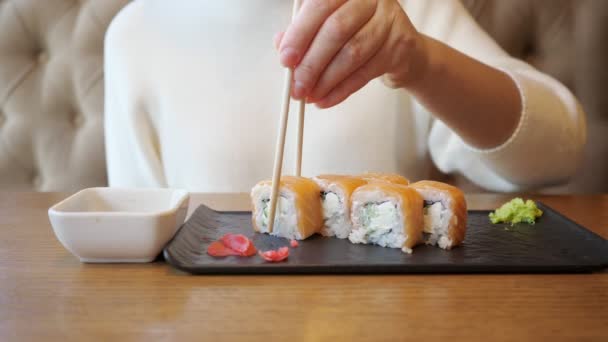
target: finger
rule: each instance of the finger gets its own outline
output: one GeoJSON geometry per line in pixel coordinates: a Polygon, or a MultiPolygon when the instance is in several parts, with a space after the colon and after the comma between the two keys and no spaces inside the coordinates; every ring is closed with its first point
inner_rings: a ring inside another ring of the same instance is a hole
{"type": "Polygon", "coordinates": [[[273,43],[276,50],[278,50],[280,46],[282,40],[285,33],[284,31],[276,34],[275,35],[273,39],[273,43]]]}
{"type": "Polygon", "coordinates": [[[294,72],[294,77],[295,81],[294,96],[297,98],[305,97],[315,86],[321,74],[332,59],[350,38],[354,36],[371,18],[374,14],[376,5],[375,1],[363,0],[350,0],[331,15],[323,25],[313,40],[303,59],[296,68],[294,72]]]}
{"type": "Polygon", "coordinates": [[[367,83],[383,74],[383,63],[386,53],[381,49],[377,54],[370,59],[367,63],[362,66],[340,83],[333,89],[322,99],[316,102],[316,106],[320,108],[330,108],[346,100],[350,95],[364,87],[367,83]]]}
{"type": "Polygon", "coordinates": [[[280,61],[286,67],[295,67],[301,60],[317,32],[328,17],[337,9],[344,4],[347,0],[306,0],[302,5],[295,18],[286,31],[279,48],[280,54],[280,61]]]}
{"type": "Polygon", "coordinates": [[[322,73],[315,87],[310,92],[308,96],[312,101],[324,98],[334,87],[367,62],[372,58],[384,44],[388,38],[392,22],[388,19],[389,15],[386,2],[380,1],[373,17],[366,23],[364,27],[351,38],[337,54],[322,73]]]}

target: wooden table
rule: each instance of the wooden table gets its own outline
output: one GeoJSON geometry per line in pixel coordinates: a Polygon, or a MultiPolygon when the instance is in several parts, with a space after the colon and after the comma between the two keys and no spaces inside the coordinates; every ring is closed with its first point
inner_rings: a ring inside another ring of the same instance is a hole
{"type": "MultiPolygon", "coordinates": [[[[0,341],[26,340],[37,341],[195,340],[200,341],[228,340],[301,341],[368,339],[394,341],[405,336],[418,337],[417,341],[438,340],[507,340],[511,341],[608,340],[608,273],[573,275],[441,275],[323,276],[191,276],[175,271],[162,262],[140,265],[100,265],[82,264],[62,247],[55,238],[47,218],[47,207],[67,196],[60,194],[21,193],[0,193],[0,341]]],[[[608,195],[598,196],[536,197],[608,239],[608,195]]],[[[191,208],[202,202],[218,209],[246,209],[248,204],[246,195],[202,195],[193,197],[191,208]]],[[[503,196],[469,196],[469,206],[473,208],[493,208],[508,198],[503,196]]]]}

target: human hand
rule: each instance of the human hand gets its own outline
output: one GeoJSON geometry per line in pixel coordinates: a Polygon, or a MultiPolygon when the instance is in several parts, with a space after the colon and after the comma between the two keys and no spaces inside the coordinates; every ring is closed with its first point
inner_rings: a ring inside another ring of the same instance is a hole
{"type": "Polygon", "coordinates": [[[313,103],[322,108],[328,108],[340,103],[374,79],[383,75],[383,80],[390,88],[406,87],[416,80],[423,77],[428,63],[424,36],[418,33],[397,0],[304,0],[297,16],[285,32],[278,34],[275,38],[275,45],[280,54],[280,61],[286,67],[294,68],[293,97],[299,99],[306,98],[309,103],[313,103]]]}

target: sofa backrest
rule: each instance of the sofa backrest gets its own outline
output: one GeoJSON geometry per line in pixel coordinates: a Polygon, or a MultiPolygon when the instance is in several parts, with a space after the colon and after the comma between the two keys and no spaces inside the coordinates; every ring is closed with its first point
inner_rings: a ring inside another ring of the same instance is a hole
{"type": "Polygon", "coordinates": [[[128,1],[119,0],[0,0],[0,190],[74,191],[81,188],[106,184],[106,178],[103,137],[103,41],[106,29],[114,16],[128,1]]]}

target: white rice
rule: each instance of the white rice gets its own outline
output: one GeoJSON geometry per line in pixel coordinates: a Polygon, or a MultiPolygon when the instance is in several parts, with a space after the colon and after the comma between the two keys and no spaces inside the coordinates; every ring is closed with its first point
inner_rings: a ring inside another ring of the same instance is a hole
{"type": "Polygon", "coordinates": [[[383,247],[398,248],[402,248],[408,237],[404,233],[404,228],[402,222],[400,203],[392,199],[387,198],[380,192],[366,192],[353,201],[352,214],[353,229],[348,239],[353,243],[370,244],[375,244],[383,247]]]}
{"type": "Polygon", "coordinates": [[[334,236],[341,239],[347,238],[352,229],[349,204],[345,200],[345,195],[342,188],[328,179],[314,177],[313,180],[318,184],[322,191],[321,199],[324,223],[320,233],[324,236],[330,237],[334,236]]]}
{"type": "MultiPolygon", "coordinates": [[[[449,224],[452,213],[443,202],[446,199],[442,199],[432,196],[425,196],[426,202],[435,202],[428,205],[425,204],[423,215],[424,223],[425,243],[429,245],[437,245],[441,248],[446,249],[451,247],[453,242],[449,237],[449,224]],[[439,200],[436,202],[433,200],[439,200]]],[[[424,195],[429,195],[428,193],[424,195]]]]}
{"type": "MultiPolygon", "coordinates": [[[[281,192],[277,202],[273,231],[270,235],[282,237],[289,239],[301,240],[301,235],[297,226],[297,215],[293,195],[285,192],[281,192]]],[[[268,229],[270,206],[270,202],[271,186],[265,185],[263,186],[257,186],[252,189],[252,197],[254,200],[254,219],[258,228],[263,233],[268,233],[268,229]]]]}

